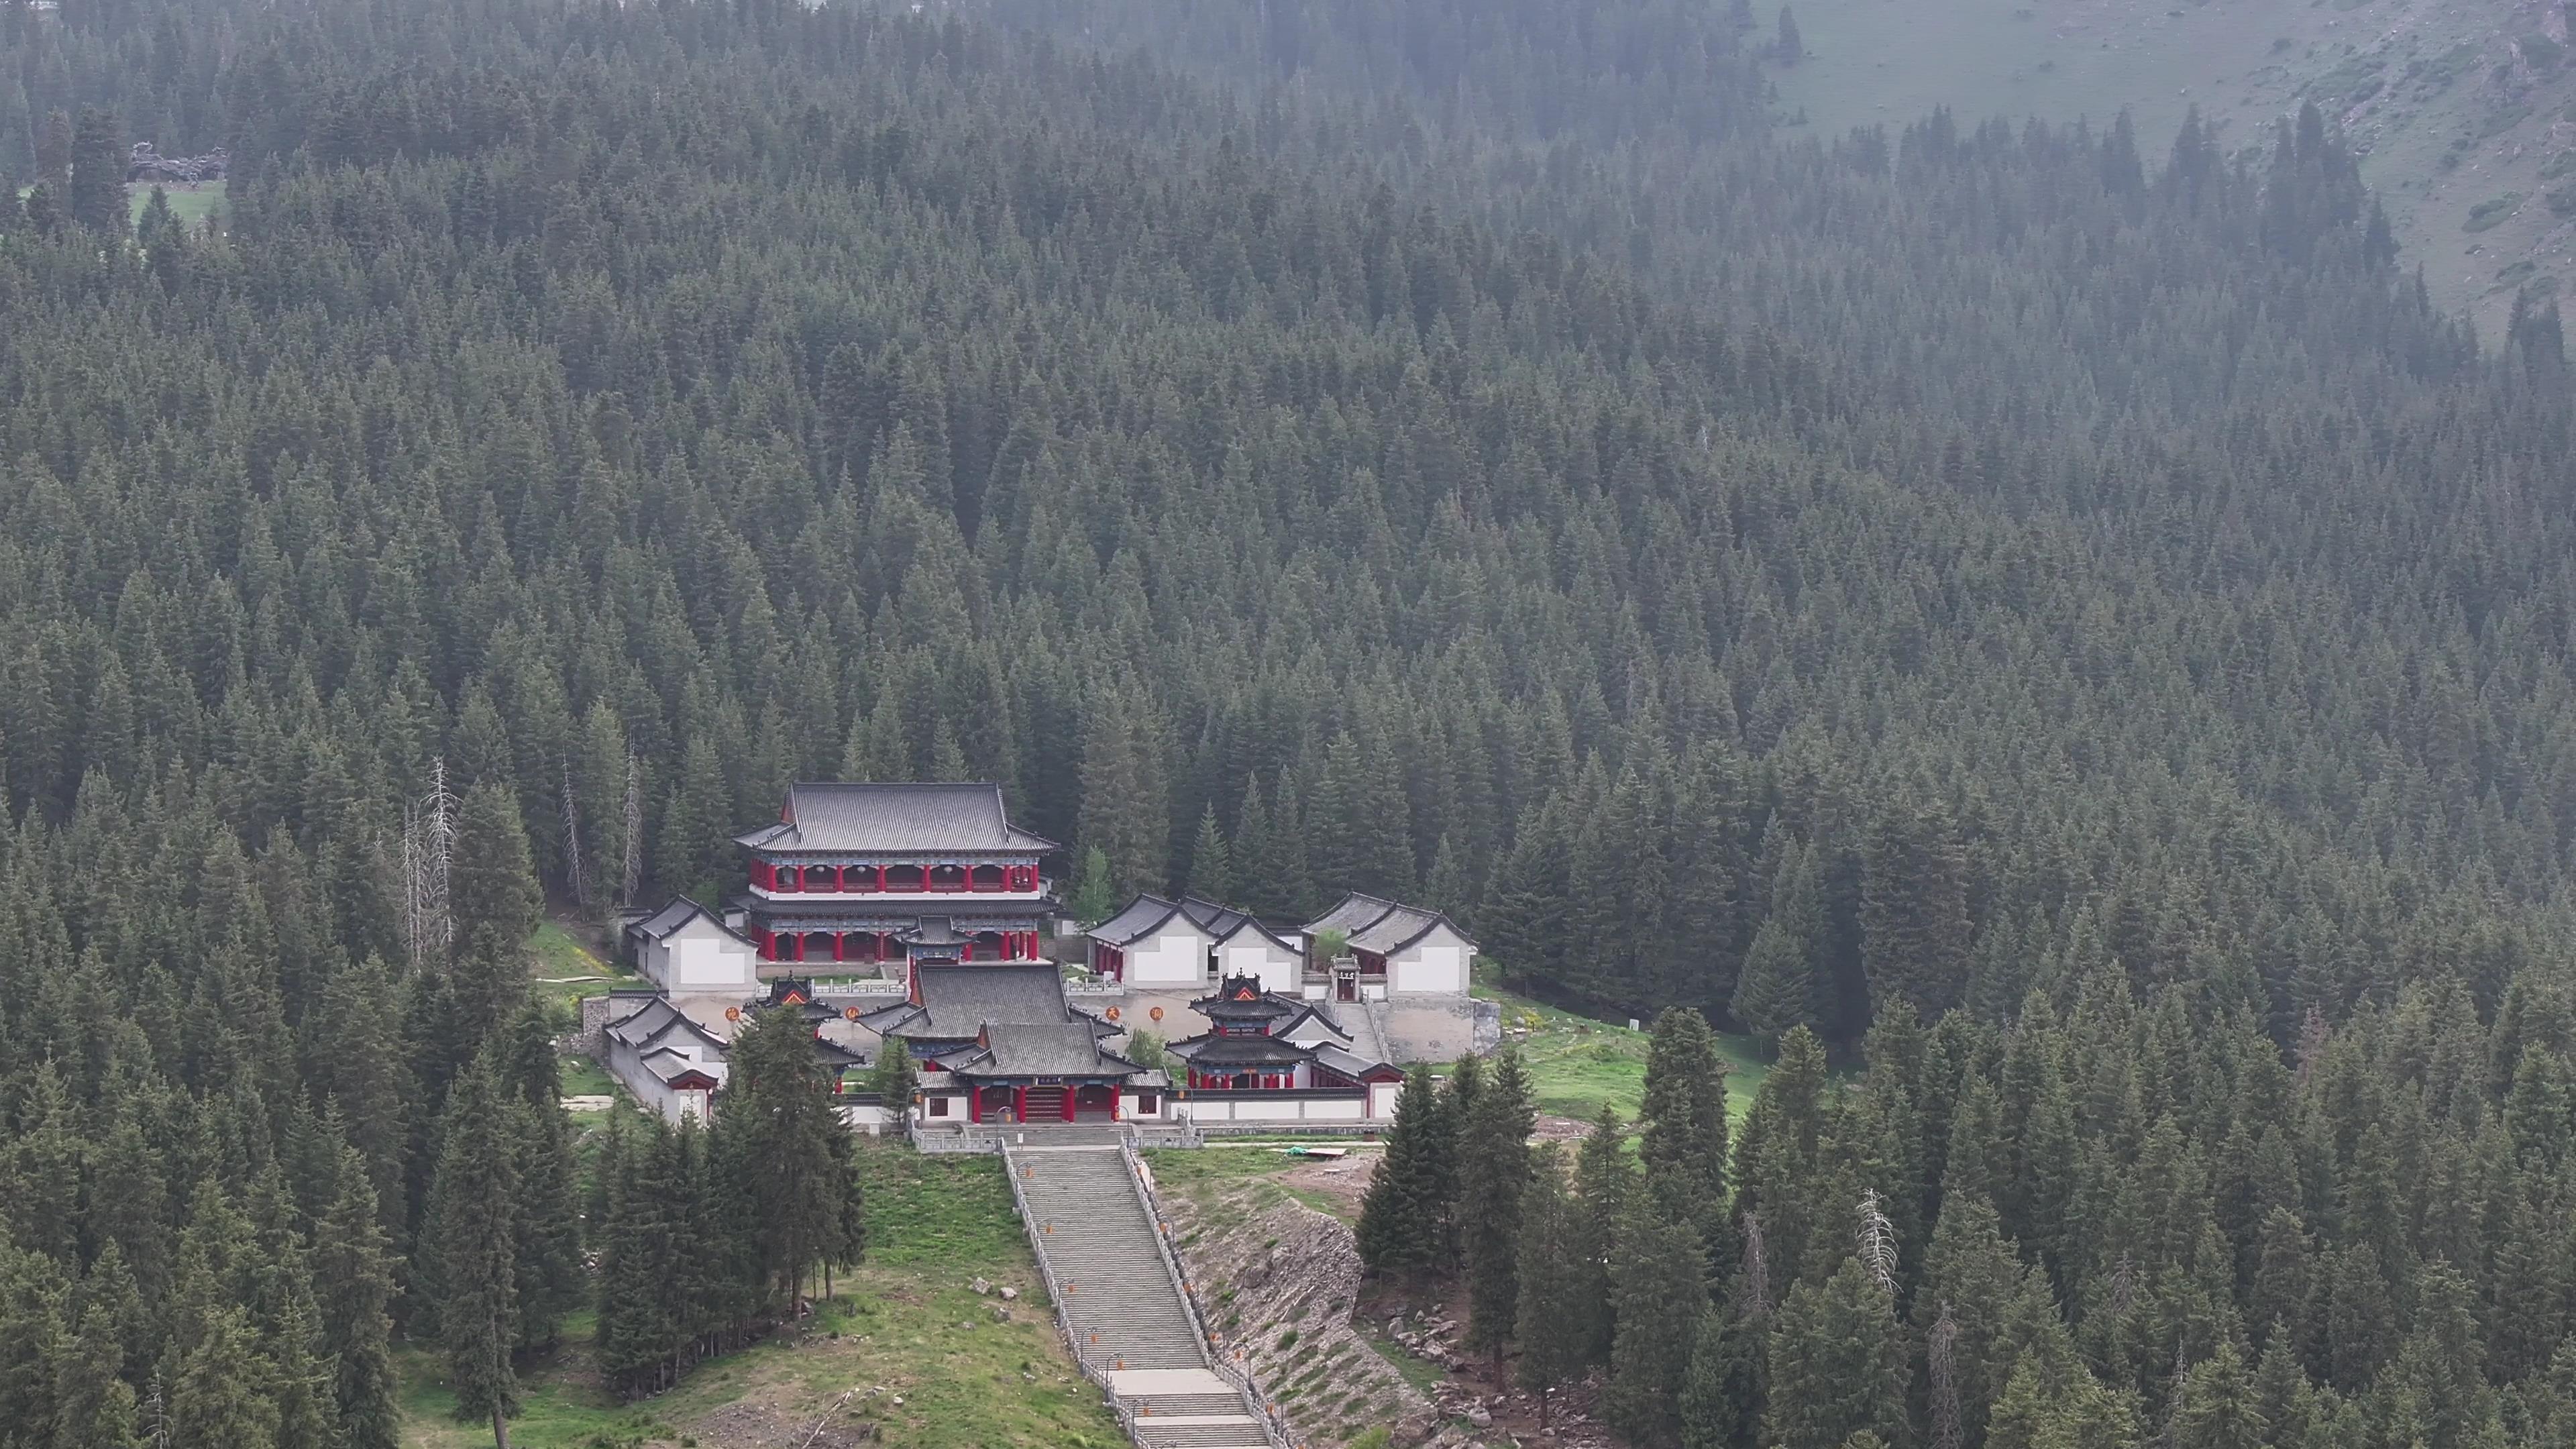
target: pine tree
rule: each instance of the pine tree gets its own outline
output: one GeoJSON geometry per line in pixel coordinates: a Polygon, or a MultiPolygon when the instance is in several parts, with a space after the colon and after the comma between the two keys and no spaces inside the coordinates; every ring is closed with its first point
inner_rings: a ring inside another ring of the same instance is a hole
{"type": "Polygon", "coordinates": [[[2252,1376],[2247,1372],[2241,1356],[2233,1343],[2221,1343],[2218,1352],[2185,1372],[2174,1408],[2169,1441],[2177,1449],[2267,1449],[2269,1426],[2261,1412],[2252,1376]]]}
{"type": "Polygon", "coordinates": [[[1493,1072],[1474,1098],[1459,1126],[1455,1223],[1469,1291],[1468,1347],[1494,1354],[1498,1374],[1521,1299],[1517,1278],[1521,1224],[1521,1200],[1534,1171],[1529,1142],[1536,1114],[1517,1053],[1507,1046],[1495,1059],[1493,1072]]]}
{"type": "Polygon", "coordinates": [[[1436,1272],[1448,1263],[1446,1201],[1451,1152],[1450,1124],[1439,1090],[1427,1067],[1417,1066],[1408,1076],[1387,1135],[1385,1152],[1373,1172],[1356,1229],[1357,1247],[1364,1265],[1371,1274],[1410,1276],[1436,1272]]]}
{"type": "Polygon", "coordinates": [[[1825,935],[1824,901],[1813,847],[1801,843],[1789,851],[1772,886],[1772,908],[1755,934],[1728,1007],[1729,1014],[1747,1030],[1775,1038],[1797,1025],[1822,1026],[1822,987],[1816,966],[1825,935]]]}
{"type": "Polygon", "coordinates": [[[1232,898],[1234,886],[1229,850],[1211,802],[1203,811],[1191,849],[1188,877],[1189,893],[1211,900],[1223,902],[1232,898]]]}
{"type": "Polygon", "coordinates": [[[1608,1364],[1612,1353],[1614,1323],[1610,1269],[1615,1256],[1615,1225],[1625,1220],[1637,1192],[1636,1173],[1616,1111],[1606,1103],[1584,1142],[1577,1160],[1574,1220],[1569,1232],[1582,1281],[1579,1315],[1582,1362],[1588,1366],[1608,1364]]]}
{"type": "Polygon", "coordinates": [[[390,1253],[365,1160],[353,1147],[339,1147],[334,1193],[313,1234],[312,1268],[321,1321],[322,1347],[335,1366],[333,1399],[346,1449],[392,1449],[399,1443],[399,1414],[390,1345],[392,1323],[388,1311],[394,1284],[390,1253]]]}
{"type": "Polygon", "coordinates": [[[1639,1194],[1618,1229],[1617,1251],[1611,1266],[1611,1294],[1615,1323],[1610,1378],[1602,1399],[1605,1421],[1634,1442],[1668,1442],[1680,1432],[1682,1390],[1686,1381],[1700,1321],[1708,1309],[1705,1250],[1699,1233],[1690,1219],[1665,1218],[1654,1208],[1652,1194],[1639,1194]]]}
{"type": "Polygon", "coordinates": [[[1597,1291],[1591,1264],[1584,1262],[1574,1217],[1579,1207],[1566,1190],[1563,1165],[1551,1147],[1538,1149],[1530,1166],[1531,1176],[1520,1203],[1520,1235],[1517,1250],[1517,1300],[1513,1334],[1520,1351],[1515,1377],[1522,1388],[1538,1397],[1540,1426],[1546,1428],[1553,1391],[1580,1376],[1589,1362],[1590,1295],[1597,1291]]]}
{"type": "Polygon", "coordinates": [[[1893,1314],[1892,1295],[1858,1257],[1849,1257],[1827,1281],[1797,1283],[1782,1302],[1770,1343],[1766,1440],[1779,1449],[1836,1449],[1852,1434],[1868,1431],[1893,1442],[1905,1432],[1906,1369],[1893,1314]]]}
{"type": "Polygon", "coordinates": [[[123,239],[129,229],[129,210],[124,186],[127,158],[121,123],[113,111],[85,106],[80,112],[72,139],[66,207],[72,222],[103,234],[123,239]]]}
{"type": "Polygon", "coordinates": [[[746,1211],[760,1278],[773,1306],[792,1307],[807,1275],[831,1260],[841,1233],[843,1202],[851,1180],[832,1150],[834,1141],[846,1132],[830,1102],[830,1086],[815,1057],[813,1032],[794,1008],[759,1010],[731,1041],[724,1131],[721,1140],[746,1211]]]}
{"type": "Polygon", "coordinates": [[[884,1038],[877,1061],[871,1069],[869,1090],[878,1094],[889,1112],[900,1113],[908,1109],[917,1081],[917,1072],[907,1045],[901,1037],[884,1038]]]}
{"type": "Polygon", "coordinates": [[[460,1420],[489,1417],[497,1449],[508,1449],[506,1420],[517,1411],[517,1383],[511,1359],[519,1340],[516,1194],[519,1187],[511,1103],[499,1087],[488,1063],[476,1062],[456,1077],[442,1120],[441,1145],[424,1234],[435,1247],[436,1277],[430,1285],[460,1420]]]}
{"type": "Polygon", "coordinates": [[[1680,1402],[1682,1449],[1755,1449],[1762,1417],[1763,1332],[1761,1322],[1743,1315],[1738,1305],[1711,1307],[1699,1326],[1680,1402]]]}
{"type": "Polygon", "coordinates": [[[1730,1152],[1724,1065],[1717,1056],[1714,1036],[1697,1010],[1669,1008],[1657,1017],[1650,1039],[1643,1088],[1640,1153],[1648,1191],[1655,1196],[1660,1214],[1692,1220],[1703,1234],[1712,1280],[1733,1264],[1735,1252],[1729,1220],[1725,1166],[1730,1152]]]}

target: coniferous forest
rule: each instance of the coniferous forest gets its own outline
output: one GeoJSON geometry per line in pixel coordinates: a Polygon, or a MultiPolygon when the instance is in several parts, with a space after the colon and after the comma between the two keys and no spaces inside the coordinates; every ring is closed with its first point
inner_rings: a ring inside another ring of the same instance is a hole
{"type": "Polygon", "coordinates": [[[507,1410],[514,1357],[595,1307],[603,1369],[638,1394],[756,1332],[859,1247],[850,1151],[791,1052],[742,1054],[762,1113],[572,1158],[520,949],[548,900],[582,911],[718,889],[791,778],[997,778],[1085,901],[1187,886],[1290,920],[1353,887],[1443,908],[1517,990],[1610,1015],[1662,1016],[1637,1145],[1533,1155],[1514,1063],[1414,1083],[1361,1242],[1381,1273],[1465,1280],[1476,1339],[1536,1390],[1597,1373],[1611,1422],[1642,1445],[2480,1449],[2576,1443],[2576,461],[2559,315],[2541,300],[2489,338],[2432,309],[2332,125],[2312,107],[2242,146],[2091,121],[1924,117],[1831,139],[1774,129],[1766,84],[1790,25],[1712,0],[1010,0],[943,6],[697,0],[71,0],[0,4],[0,1031],[0,1446],[389,1447],[392,1338],[440,1344],[470,1412],[507,1410]],[[232,158],[220,227],[113,194],[130,141],[232,158]],[[1778,1042],[1751,1116],[1728,1122],[1708,1022],[1778,1042]],[[416,853],[452,822],[453,879],[425,912],[416,853]]]}

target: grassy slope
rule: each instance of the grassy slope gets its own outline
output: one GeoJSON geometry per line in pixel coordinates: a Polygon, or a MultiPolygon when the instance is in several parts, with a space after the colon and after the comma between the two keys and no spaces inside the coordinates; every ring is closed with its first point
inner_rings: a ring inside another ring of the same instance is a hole
{"type": "MultiPolygon", "coordinates": [[[[865,1146],[871,1229],[869,1261],[837,1284],[839,1294],[807,1329],[698,1366],[674,1391],[640,1405],[618,1406],[599,1389],[587,1362],[587,1319],[573,1325],[566,1348],[524,1380],[526,1412],[512,1423],[512,1443],[531,1449],[615,1449],[678,1445],[685,1436],[707,1449],[733,1449],[790,1425],[808,1429],[854,1386],[852,1405],[880,1424],[885,1445],[954,1449],[961,1445],[1107,1449],[1124,1441],[1093,1388],[1078,1377],[1062,1350],[995,1158],[921,1158],[905,1148],[871,1143],[865,1146]],[[1009,1324],[991,1321],[992,1300],[976,1296],[966,1285],[977,1274],[1022,1289],[1009,1324]]],[[[405,1449],[460,1449],[489,1442],[489,1429],[455,1423],[434,1355],[414,1350],[401,1354],[405,1449]]],[[[858,1422],[846,1408],[834,1422],[846,1428],[858,1422]]]]}
{"type": "MultiPolygon", "coordinates": [[[[1475,994],[1501,1003],[1507,1039],[1517,1046],[1533,1081],[1541,1112],[1578,1119],[1592,1119],[1605,1103],[1633,1122],[1641,1102],[1647,1045],[1647,1034],[1547,1007],[1482,984],[1475,994]]],[[[1754,1038],[1720,1034],[1719,1054],[1728,1068],[1730,1114],[1740,1121],[1768,1069],[1765,1052],[1754,1038]]]]}
{"type": "Polygon", "coordinates": [[[2160,159],[2187,107],[2198,104],[2227,149],[2262,143],[2273,121],[2311,98],[2365,150],[2364,175],[2383,195],[2403,249],[2402,265],[2422,264],[2438,302],[2476,311],[2484,337],[2496,338],[2516,285],[2547,291],[2576,278],[2576,226],[2552,213],[2543,196],[2576,177],[2540,178],[2549,157],[2576,145],[2576,51],[2564,51],[2564,24],[2517,0],[2103,0],[2044,6],[2017,0],[1792,0],[1808,58],[1776,74],[1782,114],[1833,135],[1853,125],[1900,124],[1946,104],[1967,124],[1989,115],[2104,122],[2124,107],[2132,113],[2149,159],[2160,159]],[[2504,222],[2467,231],[2474,207],[2518,192],[2524,198],[2504,222]]]}
{"type": "Polygon", "coordinates": [[[614,988],[642,987],[648,985],[641,977],[596,955],[553,921],[542,923],[530,940],[529,951],[535,992],[542,1001],[570,1004],[584,997],[604,995],[614,988]]]}
{"type": "MultiPolygon", "coordinates": [[[[174,216],[191,232],[201,229],[209,217],[219,217],[225,203],[227,182],[219,180],[200,183],[193,188],[176,185],[166,186],[168,202],[174,216]]],[[[129,184],[127,188],[132,217],[139,220],[148,205],[152,186],[148,184],[129,184]]]]}

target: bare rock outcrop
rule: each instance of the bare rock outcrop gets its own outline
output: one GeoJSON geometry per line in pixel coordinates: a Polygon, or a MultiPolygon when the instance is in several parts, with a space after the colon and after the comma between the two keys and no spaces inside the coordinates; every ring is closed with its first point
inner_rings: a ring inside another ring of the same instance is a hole
{"type": "Polygon", "coordinates": [[[1288,1421],[1296,1439],[1313,1444],[1339,1444],[1375,1425],[1388,1425],[1398,1445],[1462,1445],[1466,1439],[1437,1404],[1364,1338],[1353,1317],[1362,1268],[1350,1226],[1289,1196],[1272,1184],[1256,1179],[1163,1195],[1162,1202],[1185,1273],[1219,1352],[1248,1374],[1288,1421]]]}

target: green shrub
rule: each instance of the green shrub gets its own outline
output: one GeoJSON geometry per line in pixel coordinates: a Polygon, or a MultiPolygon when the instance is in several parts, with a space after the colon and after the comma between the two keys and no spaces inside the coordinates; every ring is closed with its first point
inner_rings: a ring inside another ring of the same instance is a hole
{"type": "Polygon", "coordinates": [[[2504,195],[2479,203],[2472,208],[2463,229],[2470,232],[2480,232],[2499,224],[2512,215],[2523,199],[2520,192],[2509,192],[2504,195]]]}

